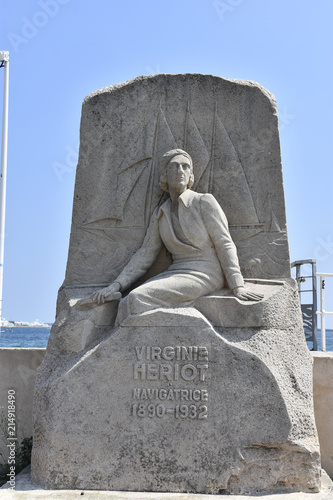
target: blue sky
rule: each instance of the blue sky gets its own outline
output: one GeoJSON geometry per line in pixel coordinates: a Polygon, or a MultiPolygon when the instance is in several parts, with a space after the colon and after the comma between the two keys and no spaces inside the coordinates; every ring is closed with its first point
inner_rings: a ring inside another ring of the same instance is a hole
{"type": "MultiPolygon", "coordinates": [[[[277,100],[280,119],[282,157],[291,260],[316,258],[318,271],[333,272],[332,188],[332,128],[333,94],[332,41],[333,3],[329,0],[159,0],[121,1],[103,0],[16,0],[2,4],[0,50],[10,51],[10,85],[8,167],[3,307],[3,316],[7,319],[30,321],[37,319],[49,322],[54,320],[57,291],[64,278],[68,247],[82,99],[94,90],[144,74],[192,72],[255,80],[272,92],[277,100]]],[[[327,281],[327,309],[333,310],[333,278],[327,281]]],[[[2,96],[3,72],[1,68],[0,76],[2,96]]]]}

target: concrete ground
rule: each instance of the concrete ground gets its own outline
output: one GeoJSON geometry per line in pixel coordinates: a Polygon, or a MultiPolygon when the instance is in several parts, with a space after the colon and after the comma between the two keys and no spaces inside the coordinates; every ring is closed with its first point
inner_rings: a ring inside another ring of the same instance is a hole
{"type": "Polygon", "coordinates": [[[253,498],[264,500],[333,500],[333,484],[325,472],[323,472],[322,483],[322,489],[320,493],[301,493],[303,492],[266,495],[252,495],[248,496],[238,495],[231,496],[221,495],[203,495],[175,493],[157,493],[135,492],[125,492],[86,490],[46,490],[37,488],[32,485],[30,479],[30,467],[28,467],[16,477],[15,490],[10,490],[8,483],[1,488],[0,495],[0,500],[77,500],[82,497],[86,500],[217,500],[221,499],[246,500],[253,498]]]}

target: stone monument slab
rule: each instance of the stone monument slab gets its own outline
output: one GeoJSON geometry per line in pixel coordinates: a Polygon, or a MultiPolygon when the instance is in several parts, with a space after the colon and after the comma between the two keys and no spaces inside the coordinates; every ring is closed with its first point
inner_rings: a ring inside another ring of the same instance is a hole
{"type": "Polygon", "coordinates": [[[94,92],[83,102],[80,151],[75,188],[70,246],[65,281],[58,294],[57,314],[44,360],[38,372],[34,405],[34,442],[31,473],[34,482],[48,488],[241,494],[318,490],[320,486],[320,454],[313,413],[311,360],[305,341],[296,283],[291,278],[285,215],[276,105],[273,95],[254,82],[201,75],[159,75],[137,79],[94,92]]]}

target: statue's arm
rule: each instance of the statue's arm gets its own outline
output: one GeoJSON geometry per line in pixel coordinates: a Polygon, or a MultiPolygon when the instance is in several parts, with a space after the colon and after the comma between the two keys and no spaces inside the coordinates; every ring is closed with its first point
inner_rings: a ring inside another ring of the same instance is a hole
{"type": "Polygon", "coordinates": [[[159,233],[158,220],[155,212],[153,215],[145,236],[142,246],[135,252],[133,256],[120,274],[116,279],[115,282],[119,283],[121,291],[125,290],[144,274],[149,269],[156,259],[163,245],[163,243],[159,233]]]}
{"type": "Polygon", "coordinates": [[[213,243],[220,263],[224,274],[228,283],[229,288],[233,290],[233,289],[244,286],[244,281],[240,269],[236,247],[230,235],[227,219],[222,209],[216,199],[210,194],[206,194],[201,197],[201,212],[206,228],[213,243]]]}
{"type": "Polygon", "coordinates": [[[157,211],[155,211],[152,217],[142,245],[135,253],[119,275],[111,285],[93,294],[90,299],[90,302],[101,304],[107,301],[114,300],[119,300],[121,297],[121,292],[125,290],[144,274],[149,269],[156,259],[163,245],[163,244],[159,231],[157,215],[157,211]]]}
{"type": "Polygon", "coordinates": [[[262,294],[246,291],[244,287],[244,281],[239,264],[236,247],[230,235],[227,219],[222,209],[216,199],[210,194],[204,194],[201,199],[201,213],[209,235],[214,245],[220,264],[229,286],[235,296],[241,300],[250,300],[257,301],[263,298],[262,294]]]}

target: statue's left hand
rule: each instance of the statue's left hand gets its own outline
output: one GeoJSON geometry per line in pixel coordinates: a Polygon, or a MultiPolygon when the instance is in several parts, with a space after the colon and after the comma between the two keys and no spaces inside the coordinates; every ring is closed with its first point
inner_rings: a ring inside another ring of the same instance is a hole
{"type": "Polygon", "coordinates": [[[249,291],[245,291],[245,287],[239,286],[241,287],[237,287],[232,290],[235,297],[241,300],[248,301],[259,301],[263,299],[264,295],[262,294],[249,291]]]}
{"type": "Polygon", "coordinates": [[[94,293],[91,297],[92,301],[97,302],[98,305],[103,304],[110,301],[116,300],[120,300],[122,296],[120,292],[120,288],[119,283],[115,282],[113,283],[107,287],[99,291],[94,293]]]}
{"type": "Polygon", "coordinates": [[[107,287],[106,287],[101,290],[94,293],[90,296],[86,298],[79,300],[76,305],[78,309],[85,309],[90,308],[96,305],[100,305],[114,300],[121,300],[122,296],[120,292],[120,286],[116,281],[107,287]]]}

